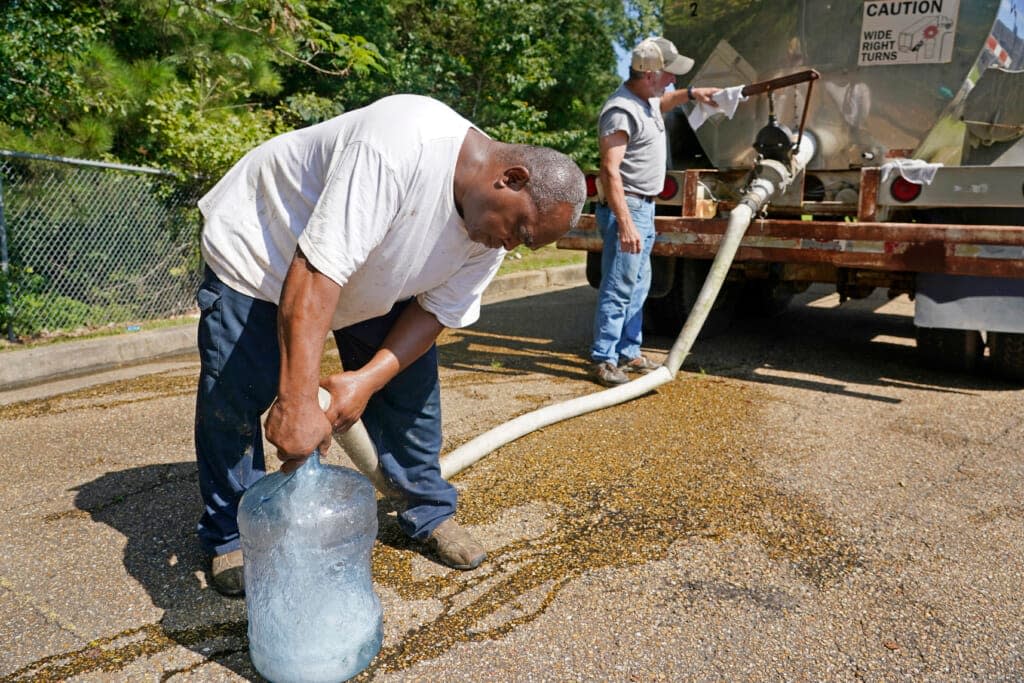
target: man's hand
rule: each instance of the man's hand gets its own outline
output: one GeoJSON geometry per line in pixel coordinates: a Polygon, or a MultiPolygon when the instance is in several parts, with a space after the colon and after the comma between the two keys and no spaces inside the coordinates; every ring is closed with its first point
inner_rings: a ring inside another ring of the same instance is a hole
{"type": "Polygon", "coordinates": [[[277,457],[283,461],[281,471],[287,473],[294,471],[318,448],[322,454],[326,453],[331,443],[331,424],[326,415],[319,406],[316,394],[312,394],[308,399],[284,401],[279,398],[271,407],[265,422],[266,438],[277,447],[277,457]]]}
{"type": "Polygon", "coordinates": [[[374,355],[366,364],[356,370],[336,373],[320,380],[319,385],[331,395],[330,405],[326,410],[324,416],[334,432],[343,433],[352,427],[361,417],[371,397],[430,348],[443,328],[434,315],[421,308],[417,301],[413,301],[406,306],[374,355]]]}
{"type": "Polygon", "coordinates": [[[719,107],[718,102],[713,99],[715,94],[719,93],[722,88],[712,87],[700,87],[696,88],[692,88],[694,102],[705,104],[715,107],[719,107]]]}
{"type": "Polygon", "coordinates": [[[359,420],[370,398],[374,392],[374,386],[363,377],[354,372],[339,372],[331,375],[321,380],[320,385],[331,394],[331,406],[327,409],[326,414],[334,432],[343,433],[359,420]]]}
{"type": "Polygon", "coordinates": [[[641,250],[641,237],[632,222],[626,223],[618,222],[618,234],[620,250],[626,253],[639,253],[641,250]]]}

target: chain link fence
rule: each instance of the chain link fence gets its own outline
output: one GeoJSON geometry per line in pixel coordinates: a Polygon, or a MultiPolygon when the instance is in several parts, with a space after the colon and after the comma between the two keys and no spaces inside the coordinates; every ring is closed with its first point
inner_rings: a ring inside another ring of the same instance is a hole
{"type": "Polygon", "coordinates": [[[201,187],[159,170],[0,150],[0,332],[12,341],[161,319],[189,313],[194,309],[194,293],[200,279],[202,265],[197,241],[202,221],[196,204],[201,187]]]}

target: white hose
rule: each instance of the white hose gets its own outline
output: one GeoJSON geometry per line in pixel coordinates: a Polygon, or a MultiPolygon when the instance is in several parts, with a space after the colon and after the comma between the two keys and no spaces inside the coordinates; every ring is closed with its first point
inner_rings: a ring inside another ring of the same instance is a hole
{"type": "MultiPolygon", "coordinates": [[[[740,202],[731,212],[727,227],[706,279],[683,327],[673,345],[664,365],[641,377],[625,384],[542,408],[520,416],[482,434],[440,458],[441,476],[447,479],[473,464],[501,446],[532,432],[554,423],[636,398],[674,379],[708,316],[731,266],[742,239],[754,215],[777,194],[782,192],[813,156],[815,147],[813,139],[805,132],[798,151],[794,156],[791,170],[778,162],[769,160],[759,163],[757,176],[740,202]]],[[[362,422],[358,422],[344,434],[335,434],[334,439],[346,452],[357,468],[367,476],[381,492],[387,493],[386,479],[380,469],[376,450],[362,422]]],[[[325,411],[330,404],[330,394],[320,388],[320,402],[325,411]]]]}
{"type": "Polygon", "coordinates": [[[549,406],[524,414],[473,439],[441,458],[441,472],[444,479],[452,476],[476,462],[497,448],[524,435],[559,421],[618,404],[640,396],[667,382],[672,381],[695,340],[711,309],[727,274],[744,233],[754,213],[749,206],[741,205],[731,211],[729,223],[704,284],[664,365],[641,377],[625,384],[549,406]]]}
{"type": "MultiPolygon", "coordinates": [[[[370,438],[362,420],[358,420],[346,432],[333,434],[334,441],[342,448],[359,471],[363,473],[374,485],[381,492],[387,494],[390,489],[387,484],[386,478],[380,468],[378,455],[374,443],[370,438]]],[[[318,391],[318,399],[321,409],[325,411],[329,408],[331,401],[331,395],[322,386],[318,391]]]]}
{"type": "Polygon", "coordinates": [[[753,214],[751,207],[745,204],[740,204],[731,211],[729,222],[704,283],[677,338],[671,348],[665,364],[670,370],[670,379],[675,377],[708,317],[731,266],[744,234],[751,221],[753,214]]]}
{"type": "Polygon", "coordinates": [[[559,421],[618,404],[642,395],[671,380],[672,376],[668,368],[661,367],[626,384],[545,407],[517,417],[477,437],[442,457],[440,461],[442,477],[449,478],[477,461],[497,448],[524,435],[559,421]]]}

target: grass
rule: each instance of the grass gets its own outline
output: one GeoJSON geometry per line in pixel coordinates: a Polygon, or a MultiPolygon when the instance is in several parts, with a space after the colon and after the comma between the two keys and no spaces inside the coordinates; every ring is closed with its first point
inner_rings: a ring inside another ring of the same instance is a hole
{"type": "Polygon", "coordinates": [[[555,266],[578,264],[585,262],[586,255],[585,251],[559,249],[553,245],[549,245],[533,251],[521,246],[517,247],[506,255],[503,263],[498,272],[498,276],[511,273],[534,270],[540,270],[555,266]]]}

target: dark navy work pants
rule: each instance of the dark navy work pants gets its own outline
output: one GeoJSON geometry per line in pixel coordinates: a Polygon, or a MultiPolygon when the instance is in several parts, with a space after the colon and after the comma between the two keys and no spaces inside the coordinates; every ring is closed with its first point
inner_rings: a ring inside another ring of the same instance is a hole
{"type": "MultiPolygon", "coordinates": [[[[280,361],[277,334],[277,306],[233,291],[208,270],[196,296],[201,313],[197,338],[201,363],[195,418],[195,442],[200,490],[204,508],[198,527],[199,540],[208,554],[217,555],[240,548],[237,521],[238,502],[245,490],[266,473],[260,418],[276,397],[280,361]]],[[[431,348],[370,399],[362,419],[378,451],[382,472],[403,499],[400,503],[399,524],[405,533],[422,541],[445,519],[455,513],[456,489],[440,477],[441,413],[436,346],[431,348]]],[[[356,370],[371,359],[407,302],[399,302],[389,314],[334,331],[344,370],[356,370]]]]}

